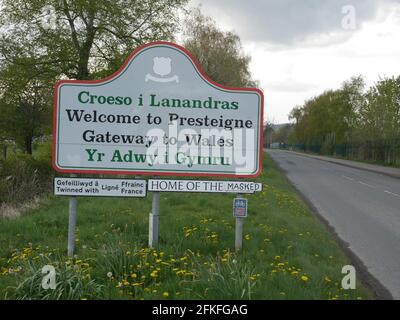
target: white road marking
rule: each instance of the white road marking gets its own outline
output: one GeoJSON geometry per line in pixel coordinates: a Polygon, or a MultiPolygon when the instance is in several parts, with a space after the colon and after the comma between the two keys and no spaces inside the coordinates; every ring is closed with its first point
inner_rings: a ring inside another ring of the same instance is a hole
{"type": "Polygon", "coordinates": [[[368,184],[361,181],[358,182],[361,184],[367,186],[371,188],[375,188],[374,189],[377,187],[368,184]]]}
{"type": "Polygon", "coordinates": [[[348,180],[353,181],[355,180],[353,178],[342,175],[342,177],[348,180]]]}
{"type": "Polygon", "coordinates": [[[400,195],[386,190],[384,192],[397,197],[400,197],[400,195]]]}

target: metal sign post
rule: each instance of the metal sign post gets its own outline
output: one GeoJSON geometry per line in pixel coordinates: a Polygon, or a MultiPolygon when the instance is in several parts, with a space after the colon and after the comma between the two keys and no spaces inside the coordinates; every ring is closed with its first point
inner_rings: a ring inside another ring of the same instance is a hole
{"type": "MultiPolygon", "coordinates": [[[[76,221],[77,219],[77,196],[73,196],[69,198],[69,215],[68,236],[68,245],[67,249],[68,253],[68,257],[73,257],[74,252],[75,240],[76,221]]],[[[76,175],[72,174],[71,175],[72,178],[76,177],[76,175]]]]}
{"type": "Polygon", "coordinates": [[[241,217],[236,217],[235,230],[235,250],[238,251],[242,250],[243,234],[243,218],[241,217]]]}
{"type": "Polygon", "coordinates": [[[68,257],[72,257],[74,253],[75,237],[76,224],[77,216],[77,197],[70,197],[69,202],[69,217],[68,238],[68,257]]]}
{"type": "Polygon", "coordinates": [[[149,215],[149,246],[150,248],[154,248],[158,246],[159,217],[160,197],[160,193],[158,192],[153,192],[152,205],[152,210],[149,215]]]}

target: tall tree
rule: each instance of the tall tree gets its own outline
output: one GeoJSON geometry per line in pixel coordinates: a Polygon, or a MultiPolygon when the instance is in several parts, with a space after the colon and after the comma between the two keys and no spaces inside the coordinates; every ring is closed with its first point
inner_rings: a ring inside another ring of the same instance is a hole
{"type": "Polygon", "coordinates": [[[0,58],[13,63],[24,54],[35,58],[35,63],[40,65],[44,68],[52,68],[56,73],[72,79],[90,79],[103,74],[99,71],[106,69],[113,71],[119,66],[126,55],[139,45],[155,40],[172,39],[178,25],[177,12],[188,0],[57,0],[3,0],[2,13],[0,19],[0,58]]]}
{"type": "Polygon", "coordinates": [[[365,96],[364,92],[365,86],[365,82],[363,76],[356,76],[344,82],[339,92],[339,104],[336,113],[336,120],[337,118],[336,126],[339,133],[338,143],[351,142],[359,139],[358,130],[360,123],[360,112],[365,104],[365,96]]]}
{"type": "Polygon", "coordinates": [[[32,153],[32,142],[34,138],[46,133],[50,124],[52,87],[57,78],[84,79],[100,78],[115,71],[131,51],[141,44],[156,40],[172,40],[178,25],[178,13],[188,0],[29,0],[1,0],[0,5],[0,112],[3,131],[6,136],[11,136],[28,153],[32,153]]]}
{"type": "Polygon", "coordinates": [[[32,154],[32,147],[34,139],[50,132],[51,119],[52,85],[56,79],[36,69],[35,65],[25,59],[25,67],[22,67],[18,64],[11,64],[3,66],[0,70],[0,90],[1,94],[0,101],[0,126],[5,137],[16,142],[26,153],[32,154]]]}
{"type": "Polygon", "coordinates": [[[400,138],[400,76],[396,78],[393,77],[380,80],[377,84],[369,89],[366,95],[366,102],[360,110],[361,122],[360,126],[364,135],[369,138],[382,139],[389,139],[400,138]]]}
{"type": "Polygon", "coordinates": [[[201,66],[204,71],[210,78],[216,82],[227,86],[244,87],[257,87],[257,82],[251,79],[251,74],[249,69],[250,57],[244,54],[239,36],[232,32],[225,32],[220,30],[212,19],[201,14],[198,8],[191,11],[186,20],[184,36],[184,47],[188,49],[194,56],[201,66]]]}
{"type": "Polygon", "coordinates": [[[292,141],[296,141],[308,145],[323,145],[327,153],[333,152],[334,146],[343,144],[352,141],[353,135],[358,125],[360,111],[365,102],[363,91],[364,89],[364,81],[361,76],[351,78],[351,79],[343,83],[340,89],[336,90],[328,90],[321,94],[307,101],[303,107],[297,107],[293,109],[290,115],[291,120],[295,120],[295,126],[290,139],[292,141]]]}

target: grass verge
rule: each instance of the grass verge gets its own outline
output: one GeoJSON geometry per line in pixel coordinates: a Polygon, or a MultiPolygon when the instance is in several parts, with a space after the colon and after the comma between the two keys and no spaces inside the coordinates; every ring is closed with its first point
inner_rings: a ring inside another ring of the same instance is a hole
{"type": "Polygon", "coordinates": [[[342,267],[348,263],[334,238],[309,210],[274,164],[269,156],[264,154],[264,173],[256,180],[264,185],[264,192],[249,196],[249,216],[244,223],[244,250],[240,253],[234,253],[234,220],[232,216],[232,195],[218,194],[181,194],[167,193],[161,194],[160,243],[158,250],[151,250],[146,247],[148,231],[148,216],[151,206],[151,195],[144,199],[82,198],[78,199],[78,225],[76,241],[76,256],[72,259],[66,258],[66,242],[68,219],[68,199],[51,197],[43,200],[40,207],[17,219],[0,219],[0,298],[5,299],[367,299],[372,297],[358,282],[356,290],[345,290],[341,289],[342,267]],[[57,273],[55,290],[44,290],[41,285],[43,276],[41,270],[44,265],[53,265],[57,273]]]}

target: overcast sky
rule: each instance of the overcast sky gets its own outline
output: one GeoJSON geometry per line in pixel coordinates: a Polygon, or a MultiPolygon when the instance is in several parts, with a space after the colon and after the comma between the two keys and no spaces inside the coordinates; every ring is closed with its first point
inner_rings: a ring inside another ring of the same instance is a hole
{"type": "Polygon", "coordinates": [[[193,6],[201,5],[202,12],[212,17],[222,30],[233,30],[240,36],[246,53],[252,57],[251,68],[253,78],[259,80],[265,95],[265,115],[268,120],[277,123],[287,122],[289,112],[294,106],[303,104],[305,100],[321,93],[327,89],[340,87],[341,83],[354,75],[363,75],[368,85],[373,85],[380,77],[400,75],[400,0],[221,0],[190,0],[193,6]]]}

